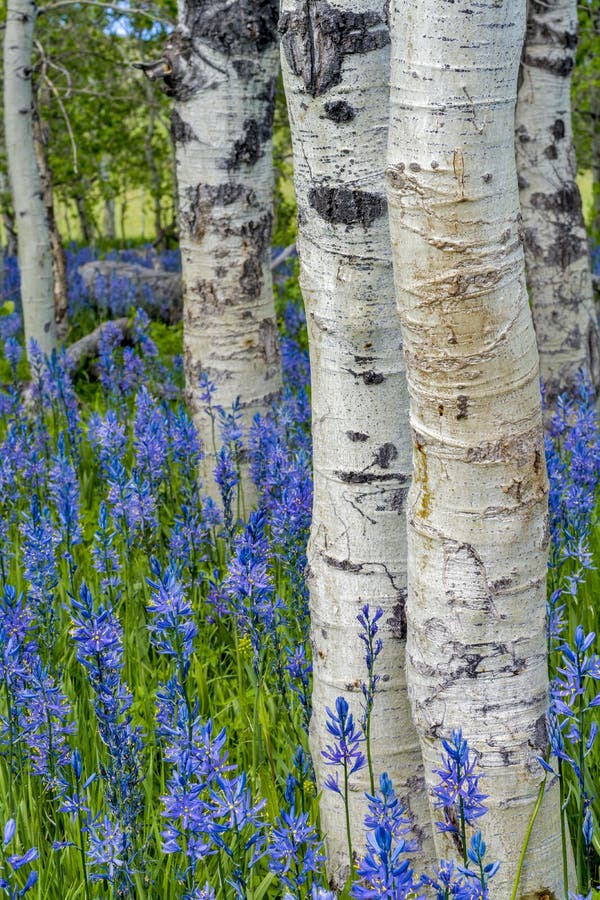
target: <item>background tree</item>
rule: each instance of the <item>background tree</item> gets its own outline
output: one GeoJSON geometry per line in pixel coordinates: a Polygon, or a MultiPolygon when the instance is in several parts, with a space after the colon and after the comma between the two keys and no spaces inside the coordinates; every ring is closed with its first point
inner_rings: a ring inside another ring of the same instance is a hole
{"type": "Polygon", "coordinates": [[[574,394],[580,369],[597,390],[600,386],[600,335],[593,297],[589,250],[580,194],[576,179],[576,163],[571,122],[571,83],[577,39],[577,0],[530,0],[516,114],[516,148],[521,207],[523,216],[526,271],[540,358],[540,370],[545,389],[548,414],[552,412],[558,394],[564,391],[574,394]]]}
{"type": "Polygon", "coordinates": [[[582,0],[577,4],[578,14],[579,36],[572,82],[573,108],[573,122],[578,163],[581,170],[591,171],[593,190],[591,224],[592,233],[596,241],[600,241],[600,5],[594,0],[582,0]]]}
{"type": "Polygon", "coordinates": [[[33,338],[44,352],[49,353],[56,345],[52,266],[49,231],[43,199],[39,172],[35,155],[32,120],[33,112],[32,73],[33,32],[38,10],[34,0],[12,0],[8,3],[4,42],[4,126],[7,156],[13,203],[18,230],[18,245],[23,315],[26,343],[33,338]]]}
{"type": "MultiPolygon", "coordinates": [[[[149,76],[162,78],[165,91],[176,100],[172,116],[172,135],[176,146],[180,241],[184,290],[184,361],[187,397],[206,450],[205,481],[211,483],[214,455],[213,440],[199,376],[204,372],[217,388],[212,401],[228,410],[238,397],[247,426],[256,413],[266,413],[281,389],[281,366],[270,268],[273,206],[272,131],[278,69],[277,21],[278,9],[275,0],[246,0],[233,6],[224,0],[189,0],[181,5],[178,27],[170,37],[160,63],[145,68],[149,76]]],[[[252,493],[249,477],[245,475],[245,493],[252,493]]]]}
{"type": "MultiPolygon", "coordinates": [[[[415,471],[408,503],[409,575],[407,655],[409,690],[427,774],[437,767],[440,740],[458,727],[480,755],[489,807],[485,831],[492,858],[502,860],[494,889],[498,897],[508,897],[544,772],[535,758],[547,750],[545,718],[548,699],[546,644],[547,487],[535,337],[526,293],[513,134],[517,76],[525,23],[524,1],[439,4],[436,0],[394,0],[392,24],[391,104],[388,182],[393,258],[407,364],[415,471]]],[[[527,853],[519,897],[562,896],[558,785],[549,782],[527,853]]],[[[440,856],[461,856],[461,836],[447,833],[435,837],[440,856]]]]}

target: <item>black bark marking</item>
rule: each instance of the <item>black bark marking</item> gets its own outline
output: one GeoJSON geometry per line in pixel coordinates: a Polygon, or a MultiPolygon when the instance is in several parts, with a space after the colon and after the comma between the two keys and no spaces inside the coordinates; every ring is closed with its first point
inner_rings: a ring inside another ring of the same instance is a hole
{"type": "Polygon", "coordinates": [[[283,49],[288,65],[294,74],[302,77],[307,91],[314,97],[319,96],[341,81],[341,69],[344,56],[355,53],[365,53],[381,48],[389,43],[390,39],[388,28],[383,17],[374,11],[360,13],[342,10],[330,5],[326,0],[300,0],[295,10],[283,12],[279,21],[279,29],[283,49]]]}
{"type": "Polygon", "coordinates": [[[277,40],[278,3],[274,0],[236,0],[235,4],[227,0],[198,0],[187,5],[186,25],[190,30],[195,40],[202,41],[214,49],[229,55],[249,49],[254,49],[261,53],[277,40]]]}
{"type": "Polygon", "coordinates": [[[356,117],[356,110],[349,104],[345,101],[341,100],[329,101],[325,103],[324,110],[327,118],[337,123],[343,123],[351,121],[356,117]]]}
{"type": "Polygon", "coordinates": [[[279,364],[280,356],[277,325],[275,319],[264,319],[260,322],[259,329],[259,338],[261,351],[267,365],[274,365],[279,364]]]}
{"type": "Polygon", "coordinates": [[[456,420],[462,420],[468,418],[468,397],[462,394],[457,396],[457,405],[458,411],[456,415],[456,420]]]}
{"type": "Polygon", "coordinates": [[[346,434],[351,442],[364,442],[369,439],[369,435],[365,433],[352,431],[347,431],[346,434]]]}
{"type": "Polygon", "coordinates": [[[549,144],[544,150],[544,155],[547,159],[554,160],[558,158],[558,152],[555,144],[549,144]]]}
{"type": "Polygon", "coordinates": [[[354,225],[362,225],[365,229],[386,212],[387,205],[384,195],[343,188],[330,187],[323,185],[311,188],[308,199],[309,204],[324,220],[333,224],[354,225]]]}
{"type": "Polygon", "coordinates": [[[185,102],[200,91],[206,89],[210,86],[214,73],[202,60],[194,47],[191,35],[176,29],[169,37],[166,42],[162,60],[163,64],[159,72],[151,78],[158,81],[161,90],[164,94],[181,102],[185,102]]]}
{"type": "Polygon", "coordinates": [[[234,143],[232,151],[224,163],[224,167],[229,171],[237,169],[243,164],[252,166],[264,155],[265,145],[272,137],[274,111],[277,86],[277,79],[273,78],[268,82],[258,98],[264,105],[264,113],[260,121],[255,118],[245,119],[243,126],[243,133],[234,143]]]}
{"type": "Polygon", "coordinates": [[[338,560],[321,552],[321,558],[331,567],[343,571],[358,573],[362,570],[362,565],[353,563],[349,560],[338,560]]]}
{"type": "Polygon", "coordinates": [[[260,126],[256,119],[247,119],[244,123],[242,136],[234,142],[232,151],[225,163],[227,170],[237,169],[243,163],[249,165],[254,165],[263,154],[263,145],[264,141],[261,138],[260,126]]]}
{"type": "Polygon", "coordinates": [[[240,232],[247,255],[242,264],[242,276],[240,282],[241,293],[250,300],[259,297],[262,286],[264,265],[267,257],[267,251],[270,246],[272,226],[272,216],[269,211],[262,216],[246,223],[241,227],[240,232]]]}
{"type": "Polygon", "coordinates": [[[404,511],[408,491],[407,487],[403,489],[392,491],[389,500],[387,504],[387,508],[396,512],[401,513],[404,511]]]}
{"type": "Polygon", "coordinates": [[[387,442],[378,449],[375,454],[375,463],[380,467],[384,469],[388,469],[393,461],[398,458],[398,451],[393,443],[387,442]]]}
{"type": "Polygon", "coordinates": [[[523,56],[523,64],[531,68],[540,69],[548,72],[558,77],[568,78],[572,74],[574,67],[574,59],[572,55],[555,58],[551,56],[540,56],[536,54],[525,52],[523,56]]]}
{"type": "Polygon", "coordinates": [[[400,640],[405,640],[407,633],[406,607],[407,593],[407,589],[402,589],[398,591],[398,603],[394,605],[390,617],[386,619],[386,623],[389,627],[391,633],[394,638],[400,640]]]}
{"type": "MultiPolygon", "coordinates": [[[[550,265],[566,268],[575,261],[587,255],[588,249],[586,238],[581,226],[582,218],[581,197],[577,184],[569,181],[554,193],[535,192],[530,198],[531,206],[535,209],[547,213],[552,220],[555,230],[554,242],[546,249],[544,259],[550,265]]],[[[529,246],[538,258],[543,252],[542,248],[536,246],[534,231],[528,235],[527,230],[524,237],[529,246]]]]}
{"type": "Polygon", "coordinates": [[[385,377],[382,373],[378,373],[371,370],[361,374],[365,385],[379,385],[385,381],[385,377]]]}
{"type": "Polygon", "coordinates": [[[185,207],[187,211],[182,216],[182,225],[193,239],[201,242],[206,231],[206,225],[215,208],[227,206],[239,200],[245,194],[248,205],[253,202],[253,192],[248,190],[243,184],[226,182],[217,186],[201,183],[194,187],[188,187],[186,193],[186,202],[185,207]]]}
{"type": "Polygon", "coordinates": [[[231,64],[239,78],[245,81],[247,81],[255,77],[259,71],[259,63],[253,59],[243,58],[231,60],[231,64]]]}
{"type": "Polygon", "coordinates": [[[400,473],[375,473],[367,471],[353,471],[349,472],[339,471],[334,471],[334,476],[344,483],[349,484],[372,484],[382,482],[395,481],[403,485],[407,480],[407,476],[400,473]]]}
{"type": "Polygon", "coordinates": [[[185,144],[191,141],[197,140],[197,136],[189,124],[184,121],[176,109],[172,109],[170,121],[170,131],[172,140],[176,144],[185,144]]]}
{"type": "Polygon", "coordinates": [[[561,119],[556,119],[551,129],[550,129],[553,136],[555,140],[562,140],[565,136],[565,122],[561,119]]]}

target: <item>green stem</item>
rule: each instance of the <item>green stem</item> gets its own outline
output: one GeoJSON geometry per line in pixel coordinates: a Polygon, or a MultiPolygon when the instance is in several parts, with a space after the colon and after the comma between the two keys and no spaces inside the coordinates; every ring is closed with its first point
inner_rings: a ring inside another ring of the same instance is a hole
{"type": "Polygon", "coordinates": [[[344,758],[344,800],[347,840],[349,853],[350,869],[350,877],[353,881],[354,871],[354,861],[353,852],[350,823],[349,804],[348,766],[347,762],[344,758]]]}
{"type": "Polygon", "coordinates": [[[371,711],[370,709],[366,717],[365,730],[366,750],[370,784],[371,795],[375,796],[375,785],[372,759],[371,744],[371,711]]]}
{"type": "MultiPolygon", "coordinates": [[[[464,808],[464,801],[462,795],[459,799],[459,810],[461,833],[461,835],[464,867],[468,867],[467,845],[466,836],[466,824],[464,808]]],[[[460,782],[460,768],[458,773],[459,777],[459,784],[460,782]]]]}
{"type": "MultiPolygon", "coordinates": [[[[547,775],[545,775],[539,789],[534,808],[531,815],[522,848],[520,854],[512,890],[510,900],[516,900],[519,883],[524,862],[529,842],[534,824],[541,806],[545,790],[547,775]]],[[[568,889],[565,885],[565,895],[567,897],[568,889]]],[[[561,808],[561,826],[563,817],[561,808]]],[[[564,837],[564,828],[563,830],[563,839],[564,837]]]]}

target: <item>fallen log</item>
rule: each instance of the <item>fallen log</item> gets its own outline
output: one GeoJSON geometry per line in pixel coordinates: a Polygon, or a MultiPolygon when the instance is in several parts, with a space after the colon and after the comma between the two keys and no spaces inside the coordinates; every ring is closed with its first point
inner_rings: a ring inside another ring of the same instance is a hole
{"type": "MultiPolygon", "coordinates": [[[[123,281],[129,282],[132,288],[130,299],[133,305],[143,309],[150,317],[159,319],[167,324],[174,324],[182,319],[182,286],[180,273],[155,269],[132,263],[108,260],[99,260],[86,263],[79,268],[79,273],[89,293],[99,300],[103,298],[100,293],[113,288],[120,296],[123,292],[123,281]]],[[[122,308],[122,313],[130,310],[122,308]]]]}
{"type": "Polygon", "coordinates": [[[80,339],[72,343],[66,350],[69,361],[75,368],[85,360],[96,357],[98,354],[100,341],[104,333],[109,329],[118,329],[121,333],[124,340],[129,341],[132,337],[132,329],[130,320],[126,318],[120,318],[106,321],[97,326],[94,330],[90,332],[80,339]]]}

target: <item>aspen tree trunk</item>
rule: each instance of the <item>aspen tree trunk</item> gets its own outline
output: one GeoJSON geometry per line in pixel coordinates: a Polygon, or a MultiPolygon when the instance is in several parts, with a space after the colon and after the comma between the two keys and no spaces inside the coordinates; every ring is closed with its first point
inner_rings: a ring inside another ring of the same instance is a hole
{"type": "Polygon", "coordinates": [[[18,250],[24,325],[26,344],[34,338],[44,352],[49,353],[56,347],[52,267],[49,230],[42,195],[40,177],[35,156],[32,126],[32,52],[33,32],[37,9],[34,0],[8,0],[4,45],[4,107],[6,148],[13,202],[18,231],[18,250]]]}
{"type": "MultiPolygon", "coordinates": [[[[393,0],[390,134],[387,176],[394,267],[407,364],[413,444],[414,473],[408,504],[409,575],[407,659],[409,691],[428,777],[439,762],[440,740],[459,727],[480,756],[489,811],[482,823],[490,858],[502,861],[491,896],[507,899],[543,773],[535,757],[545,752],[548,687],[545,623],[545,592],[547,549],[547,489],[536,344],[526,291],[513,134],[517,76],[525,22],[525,0],[441,3],[437,0],[393,0]]],[[[532,835],[518,896],[522,898],[560,897],[562,884],[558,788],[550,779],[532,835]]],[[[461,855],[447,833],[435,837],[442,857],[461,855]]]]}
{"type": "Polygon", "coordinates": [[[0,205],[3,225],[5,234],[6,248],[6,252],[8,256],[15,256],[17,253],[17,236],[15,220],[7,177],[4,172],[0,170],[0,205]]]}
{"type": "MultiPolygon", "coordinates": [[[[184,361],[187,397],[205,448],[205,485],[211,484],[214,459],[211,431],[199,388],[199,375],[205,371],[217,388],[213,401],[227,409],[239,397],[247,426],[256,413],[266,413],[281,390],[281,365],[270,268],[273,189],[272,154],[272,124],[279,63],[276,31],[278,8],[276,0],[241,0],[233,5],[226,0],[188,0],[180,4],[178,29],[169,37],[163,60],[154,73],[146,68],[149,78],[164,77],[163,89],[176,100],[172,116],[172,135],[176,148],[180,243],[184,290],[184,361]]],[[[253,490],[246,472],[243,485],[247,499],[253,490]]]]}
{"type": "MultiPolygon", "coordinates": [[[[86,246],[92,246],[94,243],[94,223],[91,221],[86,208],[83,194],[77,193],[74,198],[83,242],[86,246]]],[[[121,222],[122,228],[122,235],[124,241],[124,231],[123,222],[121,222]]],[[[85,186],[83,183],[78,190],[85,190],[85,186]]],[[[123,211],[125,207],[125,199],[123,199],[123,211]]]]}
{"type": "MultiPolygon", "coordinates": [[[[600,242],[600,84],[596,84],[592,89],[592,93],[591,110],[592,114],[591,121],[592,125],[591,144],[591,159],[593,190],[593,209],[592,232],[597,242],[600,242]]],[[[600,40],[600,22],[599,20],[598,31],[598,36],[600,40]]],[[[600,21],[600,12],[598,12],[598,18],[600,21]]]]}
{"type": "Polygon", "coordinates": [[[540,358],[540,370],[545,389],[548,417],[552,414],[557,396],[562,392],[575,393],[579,369],[598,391],[600,385],[600,336],[593,296],[589,250],[580,194],[576,179],[577,172],[572,132],[570,91],[577,39],[577,0],[529,0],[526,37],[522,60],[516,117],[516,150],[523,226],[527,278],[540,358]]]}
{"type": "Polygon", "coordinates": [[[47,135],[45,127],[40,118],[36,101],[34,96],[34,102],[32,123],[35,155],[40,177],[43,198],[50,237],[50,243],[52,258],[54,309],[57,337],[62,339],[66,336],[68,329],[68,310],[66,261],[65,254],[57,224],[54,207],[53,180],[47,157],[47,135]]]}
{"type": "MultiPolygon", "coordinates": [[[[377,667],[384,678],[375,700],[371,733],[375,779],[387,770],[398,794],[408,806],[424,859],[433,854],[431,826],[418,739],[410,717],[405,676],[406,525],[405,506],[411,470],[411,443],[408,425],[408,396],[401,343],[400,323],[395,304],[384,173],[389,97],[389,34],[382,0],[335,0],[284,0],[280,26],[283,70],[292,138],[299,227],[298,242],[301,284],[307,315],[311,364],[314,492],[313,517],[308,554],[313,658],[313,706],[310,740],[319,788],[330,771],[320,753],[332,740],[326,728],[326,707],[334,708],[337,695],[344,695],[357,719],[361,714],[360,680],[366,680],[364,649],[359,640],[357,616],[364,604],[385,609],[381,624],[384,649],[377,667]]],[[[330,873],[335,885],[344,884],[349,868],[344,811],[339,795],[324,789],[321,800],[321,822],[326,836],[330,873]]],[[[371,790],[366,768],[352,777],[351,812],[354,850],[364,852],[364,790],[371,790]]]]}
{"type": "Polygon", "coordinates": [[[152,193],[152,200],[154,215],[154,226],[156,237],[154,243],[156,247],[160,248],[164,247],[164,232],[162,222],[161,183],[160,174],[157,166],[152,142],[155,131],[156,112],[153,103],[153,92],[149,82],[144,81],[149,109],[149,125],[144,140],[144,145],[146,160],[151,177],[152,193]]]}

